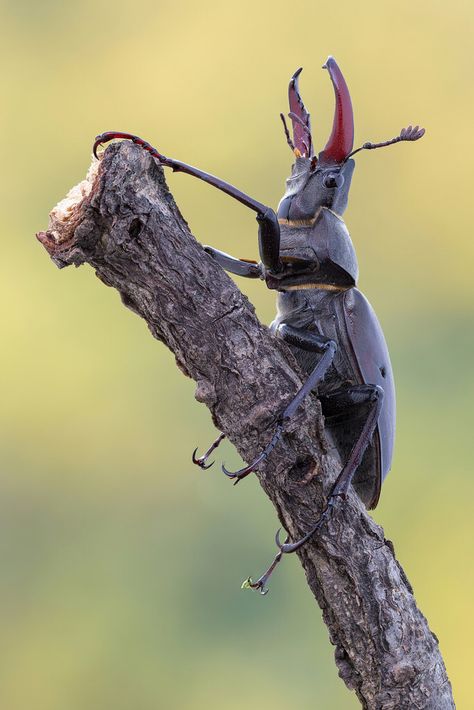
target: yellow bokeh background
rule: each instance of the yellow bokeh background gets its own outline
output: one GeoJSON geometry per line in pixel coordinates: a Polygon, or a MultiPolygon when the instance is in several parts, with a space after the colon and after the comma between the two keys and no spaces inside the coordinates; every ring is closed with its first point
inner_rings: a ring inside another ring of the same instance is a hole
{"type": "MultiPolygon", "coordinates": [[[[338,678],[327,634],[296,559],[285,559],[265,599],[239,589],[242,578],[261,572],[273,553],[276,516],[254,479],[234,489],[216,467],[202,474],[189,463],[193,447],[204,447],[215,434],[207,410],[193,399],[194,385],[177,370],[171,355],[88,269],[57,271],[33,234],[47,225],[47,212],[87,172],[93,136],[110,128],[138,133],[169,155],[211,171],[272,206],[277,205],[292,161],[277,113],[287,110],[287,81],[302,64],[301,90],[312,115],[314,141],[319,150],[329,136],[333,107],[332,87],[321,66],[329,53],[336,57],[352,90],[357,142],[388,139],[409,123],[420,123],[428,129],[424,140],[358,156],[346,221],[357,249],[361,272],[360,285],[376,308],[390,346],[398,391],[398,432],[394,464],[374,516],[393,542],[442,650],[459,708],[471,708],[472,558],[473,244],[471,230],[474,5],[466,1],[296,3],[145,0],[83,3],[1,1],[1,136],[2,140],[0,302],[2,328],[0,434],[0,706],[6,710],[130,710],[299,709],[349,710],[360,705],[338,678]]],[[[222,194],[186,176],[168,174],[170,186],[197,239],[239,256],[256,257],[257,247],[255,216],[222,194]]],[[[275,296],[260,283],[239,281],[265,323],[272,319],[275,296]]],[[[217,458],[237,466],[239,457],[227,444],[217,458]]]]}

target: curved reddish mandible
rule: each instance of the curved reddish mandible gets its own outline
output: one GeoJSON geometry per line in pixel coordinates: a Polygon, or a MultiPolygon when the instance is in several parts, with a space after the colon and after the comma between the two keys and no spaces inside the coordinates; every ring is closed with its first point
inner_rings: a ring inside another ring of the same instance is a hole
{"type": "Polygon", "coordinates": [[[333,163],[342,163],[352,150],[354,138],[354,128],[352,104],[348,88],[342,73],[334,58],[329,56],[326,63],[323,68],[327,68],[334,87],[336,104],[332,131],[324,150],[320,153],[319,158],[322,162],[333,163]]]}

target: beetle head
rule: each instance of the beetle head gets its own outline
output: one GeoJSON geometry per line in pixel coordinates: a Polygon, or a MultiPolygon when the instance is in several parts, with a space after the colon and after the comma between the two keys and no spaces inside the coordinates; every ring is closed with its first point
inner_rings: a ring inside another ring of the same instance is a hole
{"type": "Polygon", "coordinates": [[[335,110],[332,131],[325,147],[316,157],[314,153],[309,114],[306,110],[299,93],[298,80],[301,68],[293,75],[289,87],[290,118],[292,123],[293,134],[292,138],[282,115],[287,141],[296,156],[291,175],[286,181],[286,191],[278,207],[278,219],[281,225],[279,248],[281,262],[283,266],[279,271],[267,274],[267,286],[280,290],[313,286],[329,288],[349,288],[357,283],[358,270],[356,255],[348,232],[341,217],[347,205],[349,189],[355,164],[352,156],[362,150],[371,150],[404,141],[416,141],[424,135],[424,129],[417,126],[404,128],[395,138],[379,143],[367,142],[353,151],[354,126],[351,100],[345,80],[335,60],[330,56],[324,66],[328,71],[335,91],[335,110]]]}
{"type": "Polygon", "coordinates": [[[335,110],[332,131],[325,148],[316,157],[314,153],[309,114],[306,110],[299,93],[298,80],[301,69],[296,72],[290,81],[289,90],[290,118],[292,122],[293,132],[292,140],[283,118],[287,139],[296,156],[291,175],[287,182],[287,189],[279,205],[278,217],[285,220],[298,221],[312,219],[321,207],[326,207],[340,214],[345,210],[355,161],[346,160],[352,150],[354,133],[352,105],[348,89],[342,73],[333,57],[329,57],[324,67],[328,70],[335,92],[335,110]]]}
{"type": "Polygon", "coordinates": [[[278,218],[297,222],[313,219],[321,207],[327,207],[341,216],[347,206],[349,189],[355,164],[352,158],[342,165],[318,163],[315,167],[311,165],[311,161],[304,157],[297,157],[292,169],[292,175],[286,180],[286,191],[278,207],[278,218]]]}

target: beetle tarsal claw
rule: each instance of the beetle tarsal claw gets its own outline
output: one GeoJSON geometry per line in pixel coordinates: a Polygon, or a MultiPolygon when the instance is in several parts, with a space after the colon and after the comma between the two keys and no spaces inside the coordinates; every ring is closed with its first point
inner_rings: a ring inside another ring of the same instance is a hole
{"type": "MultiPolygon", "coordinates": [[[[262,595],[266,595],[269,591],[267,584],[273,572],[280,562],[283,556],[283,551],[282,553],[281,548],[268,568],[260,578],[254,583],[251,577],[250,577],[242,583],[241,589],[251,589],[258,592],[262,595]]],[[[286,544],[289,540],[288,535],[285,540],[286,544]]]]}
{"type": "Polygon", "coordinates": [[[247,466],[235,472],[229,471],[223,463],[222,470],[225,475],[230,478],[234,480],[234,485],[251,473],[254,472],[258,465],[260,463],[266,458],[266,454],[264,450],[253,462],[247,466]]]}
{"type": "Polygon", "coordinates": [[[225,437],[226,434],[220,433],[216,440],[215,440],[204,454],[200,457],[196,456],[198,448],[195,449],[192,455],[192,460],[194,464],[198,465],[201,469],[205,470],[210,468],[214,463],[214,461],[207,465],[207,461],[210,455],[220,444],[225,437]]]}
{"type": "Polygon", "coordinates": [[[283,428],[282,422],[277,427],[275,432],[272,438],[260,455],[250,464],[238,471],[232,472],[226,469],[225,465],[222,465],[222,470],[225,475],[232,479],[235,479],[235,484],[257,469],[258,465],[267,459],[267,458],[282,436],[283,428]]]}
{"type": "Polygon", "coordinates": [[[201,469],[206,470],[213,466],[215,462],[214,461],[210,462],[212,463],[206,464],[207,460],[207,458],[206,454],[200,457],[196,457],[196,456],[198,449],[197,447],[193,452],[192,456],[192,460],[194,464],[198,465],[201,469]]]}
{"type": "Polygon", "coordinates": [[[251,577],[249,577],[241,584],[241,589],[249,589],[254,591],[258,591],[261,595],[265,595],[270,591],[265,585],[266,580],[267,576],[264,575],[255,582],[253,582],[251,577]]]}

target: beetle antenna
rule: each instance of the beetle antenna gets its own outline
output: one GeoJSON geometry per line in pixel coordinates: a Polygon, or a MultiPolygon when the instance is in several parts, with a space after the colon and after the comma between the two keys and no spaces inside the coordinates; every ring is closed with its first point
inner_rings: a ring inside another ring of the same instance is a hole
{"type": "Polygon", "coordinates": [[[308,140],[308,141],[301,137],[302,147],[309,157],[311,151],[312,137],[310,127],[298,115],[293,112],[289,112],[288,116],[292,121],[294,126],[295,122],[300,125],[308,140]]]}
{"type": "Polygon", "coordinates": [[[406,128],[403,128],[398,136],[386,141],[378,143],[367,142],[357,149],[353,151],[345,158],[345,162],[355,154],[364,149],[371,150],[382,147],[384,147],[403,141],[415,141],[421,138],[425,133],[425,129],[418,126],[413,127],[411,125],[406,128]]]}
{"type": "Polygon", "coordinates": [[[295,146],[290,136],[289,130],[283,113],[280,113],[280,117],[282,121],[286,138],[288,144],[293,152],[294,152],[295,148],[295,146]]]}

